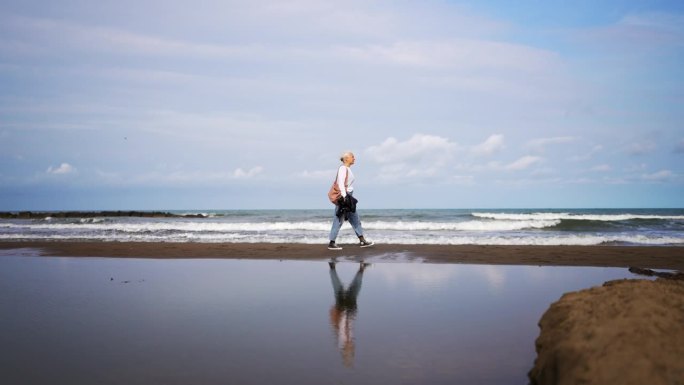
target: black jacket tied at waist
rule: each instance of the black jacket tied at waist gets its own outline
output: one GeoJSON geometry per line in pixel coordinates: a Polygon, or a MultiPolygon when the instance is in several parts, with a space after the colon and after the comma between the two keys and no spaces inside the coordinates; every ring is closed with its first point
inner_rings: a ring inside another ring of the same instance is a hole
{"type": "Polygon", "coordinates": [[[347,194],[346,197],[340,197],[337,202],[336,207],[336,215],[341,222],[348,219],[348,213],[355,213],[358,200],[351,195],[352,194],[347,194]]]}

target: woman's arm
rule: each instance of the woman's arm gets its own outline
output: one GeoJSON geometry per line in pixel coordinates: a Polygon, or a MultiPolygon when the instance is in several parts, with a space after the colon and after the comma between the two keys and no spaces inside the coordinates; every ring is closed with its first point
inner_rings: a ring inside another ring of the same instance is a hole
{"type": "Polygon", "coordinates": [[[339,167],[337,177],[337,183],[343,198],[346,198],[347,192],[346,187],[347,171],[347,167],[343,165],[339,167]]]}

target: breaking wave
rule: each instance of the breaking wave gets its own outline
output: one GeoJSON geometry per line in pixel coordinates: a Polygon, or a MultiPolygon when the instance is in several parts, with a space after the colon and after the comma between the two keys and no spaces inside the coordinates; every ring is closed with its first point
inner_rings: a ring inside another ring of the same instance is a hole
{"type": "MultiPolygon", "coordinates": [[[[87,230],[133,232],[183,231],[190,232],[229,232],[250,231],[248,232],[299,230],[310,231],[329,231],[331,225],[329,221],[323,222],[306,221],[296,222],[201,222],[197,221],[169,222],[117,223],[100,220],[96,221],[92,218],[74,223],[55,223],[5,224],[0,227],[29,230],[87,230]]],[[[364,228],[374,230],[413,231],[511,231],[529,229],[539,229],[551,227],[560,224],[561,220],[531,220],[519,221],[515,220],[497,221],[475,221],[453,222],[401,221],[370,221],[362,223],[364,228]]]]}
{"type": "MultiPolygon", "coordinates": [[[[361,214],[363,226],[367,236],[379,243],[403,244],[486,245],[602,245],[606,244],[631,245],[684,245],[684,209],[602,210],[598,209],[550,211],[503,210],[499,212],[488,210],[370,210],[361,214]]],[[[42,217],[38,219],[0,219],[0,240],[95,241],[185,242],[296,243],[308,243],[317,244],[326,242],[331,225],[330,210],[284,211],[253,210],[209,213],[188,212],[189,218],[91,217],[42,217]]],[[[345,223],[339,237],[339,242],[354,242],[355,238],[349,224],[345,223]]]]}
{"type": "MultiPolygon", "coordinates": [[[[647,236],[643,235],[617,235],[613,236],[585,235],[568,235],[566,236],[470,236],[402,237],[382,236],[372,238],[376,242],[386,244],[424,244],[447,245],[512,245],[521,246],[528,245],[551,246],[582,246],[614,244],[619,245],[684,245],[684,237],[647,236]]],[[[161,234],[115,234],[106,235],[96,234],[69,235],[65,234],[52,234],[48,235],[32,234],[13,235],[9,234],[0,234],[0,240],[11,240],[92,241],[119,242],[133,241],[140,242],[164,242],[181,243],[185,242],[230,243],[289,243],[322,244],[322,237],[313,235],[303,236],[260,234],[255,235],[231,233],[227,234],[193,233],[161,234]]],[[[357,240],[347,235],[339,237],[338,242],[343,243],[355,243],[357,240]]]]}
{"type": "Polygon", "coordinates": [[[684,215],[651,215],[629,214],[583,214],[561,213],[481,213],[475,212],[471,214],[473,217],[500,220],[526,221],[531,220],[578,220],[601,221],[624,221],[637,219],[650,220],[684,220],[684,215]]]}

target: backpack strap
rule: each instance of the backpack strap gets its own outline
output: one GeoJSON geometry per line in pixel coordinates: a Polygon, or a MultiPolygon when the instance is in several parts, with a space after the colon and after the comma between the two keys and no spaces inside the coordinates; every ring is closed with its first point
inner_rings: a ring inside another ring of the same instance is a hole
{"type": "Polygon", "coordinates": [[[349,171],[345,165],[345,180],[344,185],[345,189],[345,193],[347,193],[348,181],[349,171]]]}
{"type": "MultiPolygon", "coordinates": [[[[347,193],[348,181],[349,171],[346,166],[339,166],[341,167],[345,167],[345,179],[344,183],[345,193],[347,193]]],[[[339,173],[339,169],[338,167],[338,172],[336,176],[335,183],[336,185],[338,182],[339,173]]]]}

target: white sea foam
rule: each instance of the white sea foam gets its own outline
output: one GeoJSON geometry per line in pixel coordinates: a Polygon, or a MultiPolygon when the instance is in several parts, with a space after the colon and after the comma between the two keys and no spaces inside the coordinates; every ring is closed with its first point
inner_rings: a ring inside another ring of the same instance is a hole
{"type": "Polygon", "coordinates": [[[11,223],[0,225],[0,228],[10,228],[30,230],[73,230],[80,231],[85,230],[131,232],[131,233],[168,231],[203,232],[230,232],[253,231],[251,232],[294,230],[317,231],[330,230],[330,222],[324,222],[222,222],[184,221],[120,223],[114,222],[90,222],[82,221],[78,223],[33,223],[21,224],[11,223]]]}
{"type": "MultiPolygon", "coordinates": [[[[583,212],[487,212],[483,210],[470,215],[459,212],[403,212],[374,214],[362,222],[368,237],[380,243],[405,244],[541,245],[594,245],[610,243],[652,245],[684,245],[684,215],[658,215],[661,211],[630,213],[608,212],[601,215],[595,211],[583,212]],[[567,219],[578,220],[614,221],[605,225],[581,226],[562,226],[567,219]],[[656,219],[652,222],[640,222],[638,226],[614,223],[631,219],[656,219]]],[[[235,242],[317,243],[325,242],[331,225],[329,217],[317,212],[292,215],[262,213],[212,218],[53,218],[49,220],[26,220],[22,219],[0,220],[0,240],[74,240],[172,242],[235,242]]],[[[349,223],[345,223],[338,239],[342,242],[354,242],[356,239],[349,223]]]]}
{"type": "Polygon", "coordinates": [[[475,217],[498,220],[526,221],[533,220],[579,220],[602,221],[623,221],[635,219],[668,220],[684,220],[684,216],[680,215],[650,215],[628,214],[582,214],[560,213],[500,213],[477,212],[470,214],[475,217]]]}
{"type": "MultiPolygon", "coordinates": [[[[608,244],[614,243],[621,244],[652,245],[684,245],[684,235],[678,237],[670,236],[620,235],[565,235],[563,236],[518,236],[514,237],[496,236],[416,237],[412,236],[399,237],[387,236],[374,237],[373,240],[380,244],[427,244],[450,245],[574,245],[582,246],[608,244]]],[[[217,234],[197,233],[182,233],[171,236],[158,234],[119,234],[103,235],[53,234],[49,235],[33,234],[0,234],[0,239],[7,240],[89,240],[122,242],[129,241],[152,242],[210,242],[271,243],[293,243],[316,244],[325,243],[325,237],[308,235],[299,237],[276,235],[217,234]]],[[[338,239],[338,243],[342,244],[358,242],[355,238],[344,235],[338,239]]]]}
{"type": "Polygon", "coordinates": [[[557,226],[562,221],[558,220],[538,220],[516,221],[485,221],[473,220],[475,221],[453,222],[429,222],[415,221],[411,222],[395,221],[374,221],[363,224],[364,228],[375,230],[419,231],[511,231],[527,229],[538,229],[557,226]]]}
{"type": "Polygon", "coordinates": [[[217,217],[217,214],[212,212],[182,212],[177,214],[177,215],[184,216],[194,216],[199,215],[205,218],[213,218],[217,217]]]}
{"type": "MultiPolygon", "coordinates": [[[[308,221],[294,222],[215,222],[193,221],[125,223],[107,222],[100,218],[88,218],[76,223],[35,223],[19,224],[11,223],[0,225],[0,228],[10,228],[26,230],[72,230],[81,231],[86,230],[130,232],[128,233],[169,231],[192,232],[261,232],[294,230],[313,231],[329,231],[331,225],[329,221],[323,222],[308,221]]],[[[538,229],[552,227],[559,224],[561,220],[518,220],[488,221],[472,220],[461,222],[396,221],[370,221],[362,223],[364,228],[372,230],[417,231],[511,231],[527,229],[538,229]]]]}
{"type": "Polygon", "coordinates": [[[105,218],[100,217],[97,217],[93,218],[82,218],[78,221],[81,223],[101,223],[105,221],[105,218]]]}

